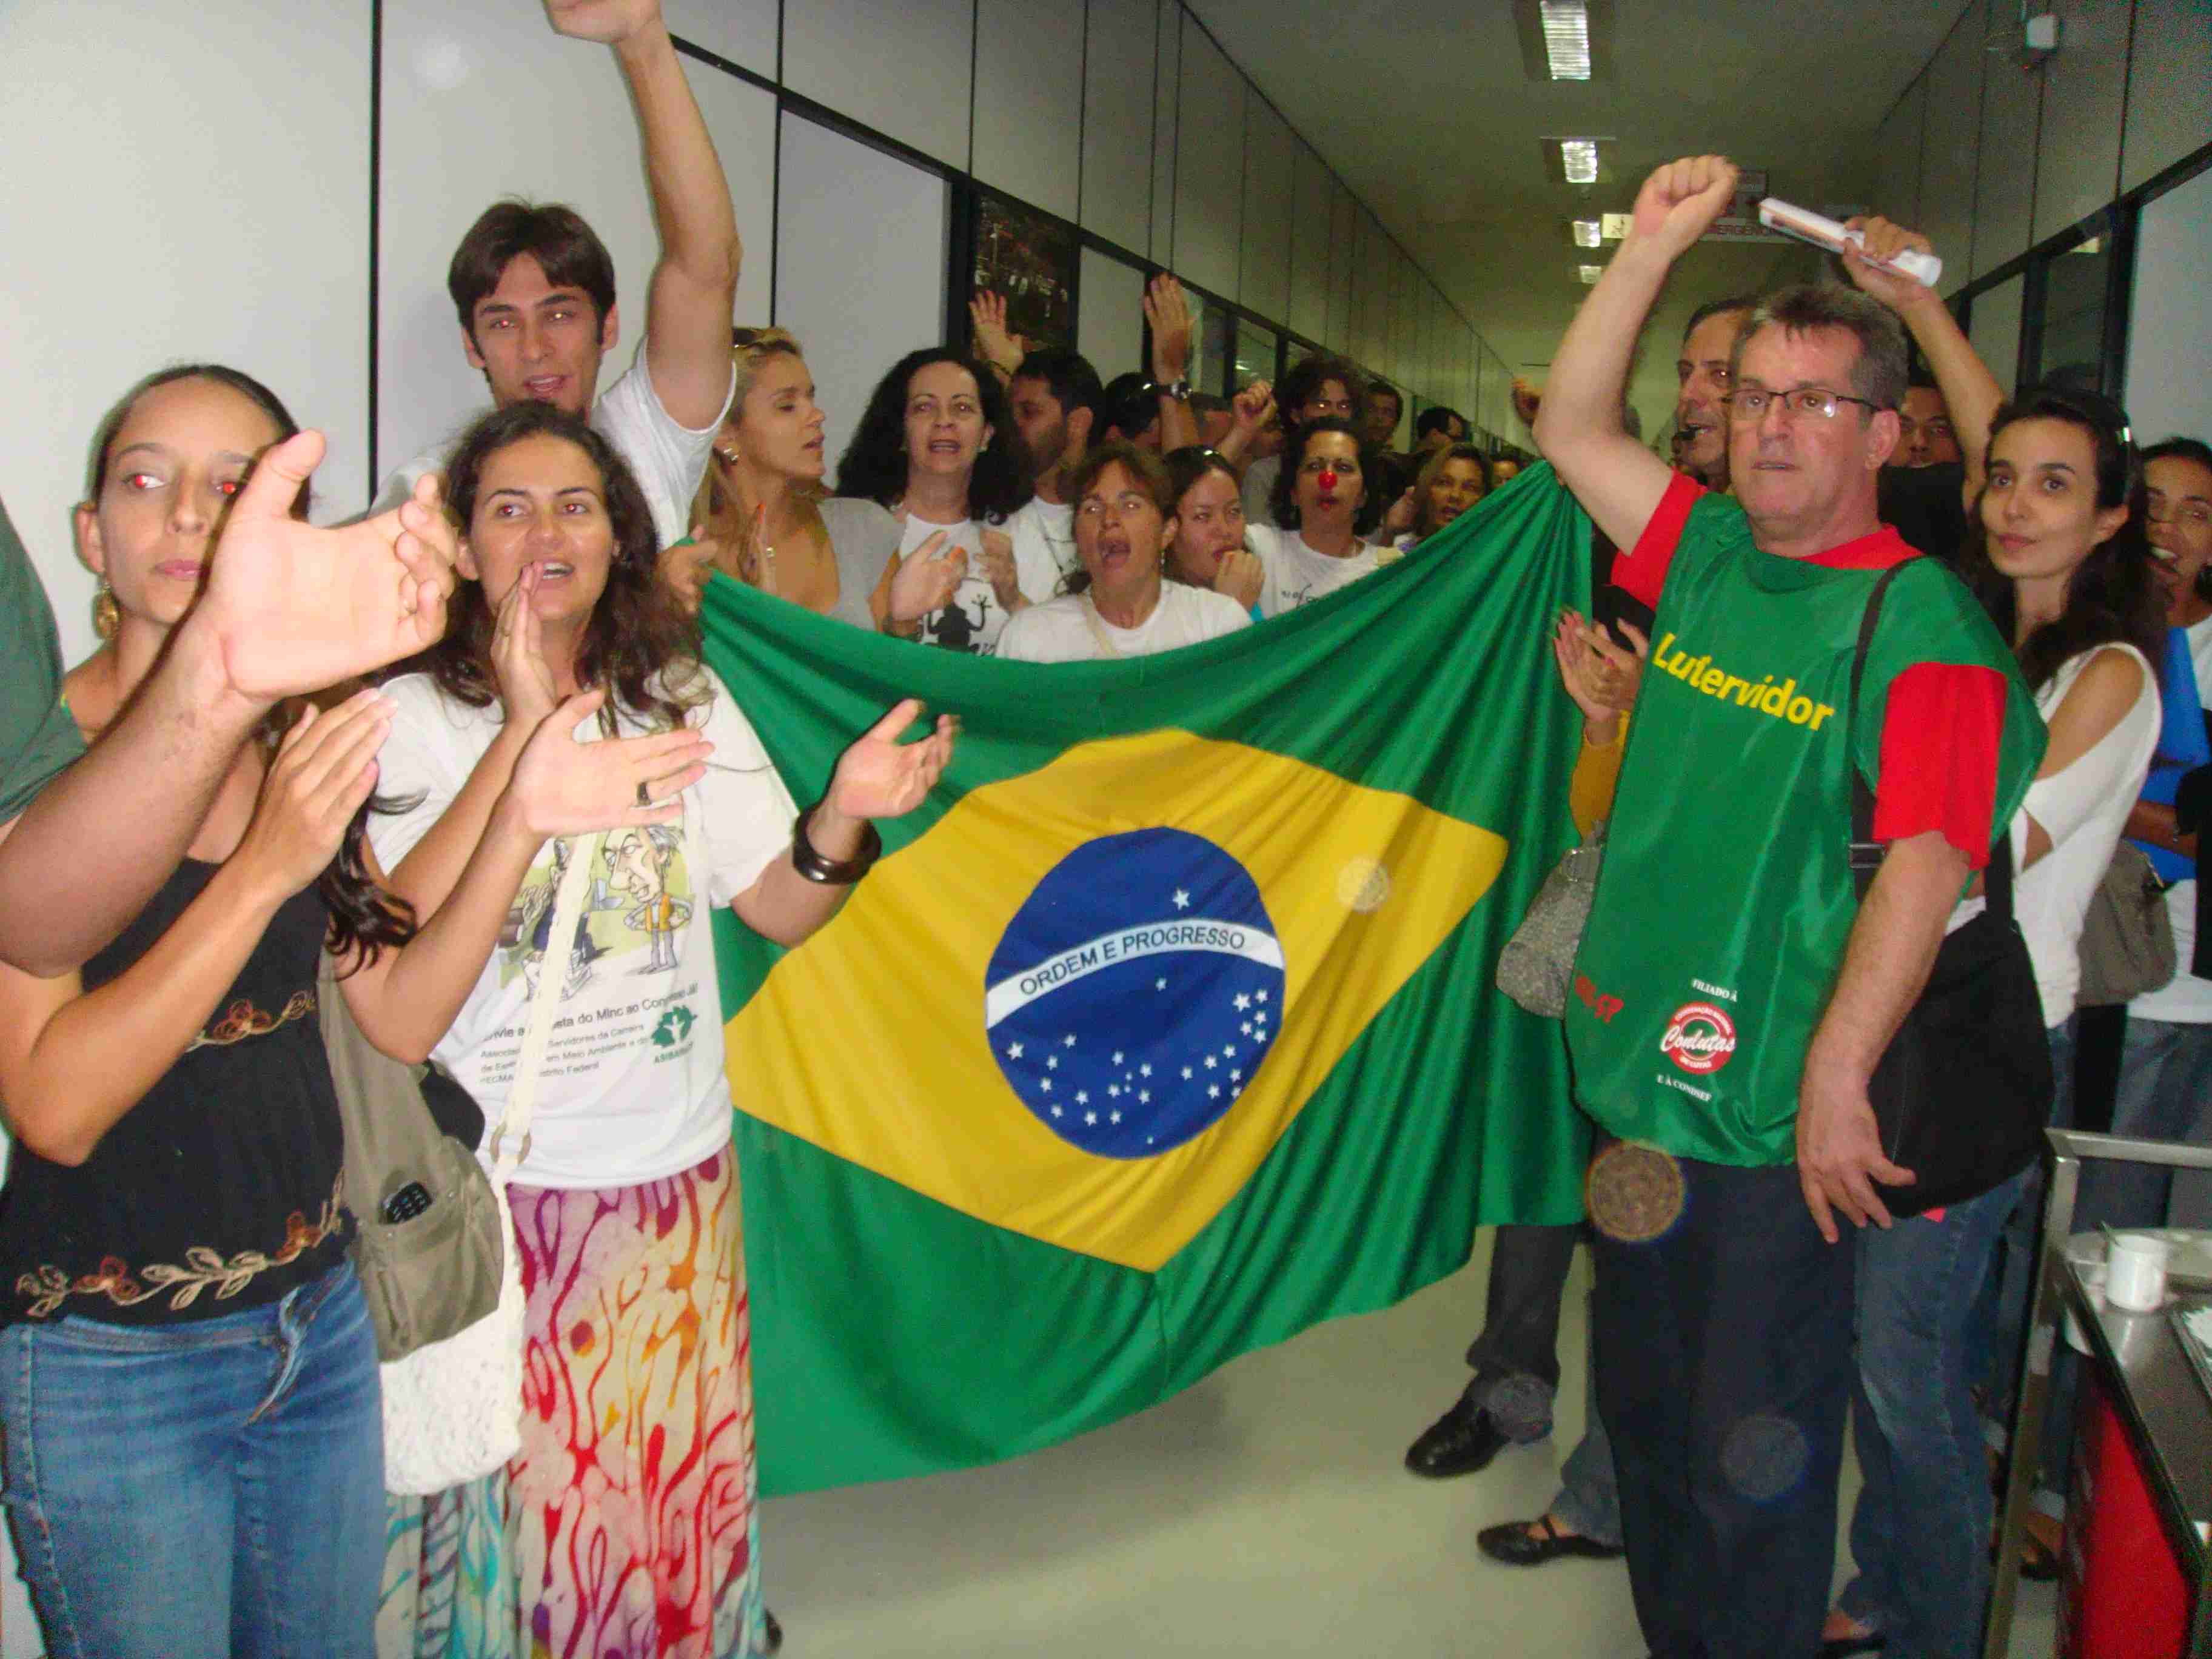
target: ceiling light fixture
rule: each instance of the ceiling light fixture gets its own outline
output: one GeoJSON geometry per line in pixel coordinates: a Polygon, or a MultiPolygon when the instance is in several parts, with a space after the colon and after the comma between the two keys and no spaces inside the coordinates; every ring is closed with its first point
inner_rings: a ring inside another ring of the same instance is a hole
{"type": "Polygon", "coordinates": [[[1632,227],[1632,218],[1629,213],[1605,213],[1601,219],[1602,237],[1607,240],[1625,240],[1632,227]]]}
{"type": "Polygon", "coordinates": [[[1572,234],[1575,245],[1579,247],[1594,249],[1601,246],[1602,239],[1601,221],[1595,219],[1577,219],[1571,222],[1572,234]]]}
{"type": "Polygon", "coordinates": [[[1586,138],[1563,138],[1559,141],[1562,169],[1566,181],[1571,184],[1589,184],[1597,181],[1599,167],[1597,140],[1586,138]]]}
{"type": "Polygon", "coordinates": [[[1584,285],[1594,284],[1598,282],[1605,268],[1602,264],[1582,264],[1577,268],[1579,281],[1584,285]]]}
{"type": "Polygon", "coordinates": [[[1539,0],[1538,9],[1549,76],[1553,81],[1589,81],[1592,75],[1589,22],[1585,0],[1539,0]]]}

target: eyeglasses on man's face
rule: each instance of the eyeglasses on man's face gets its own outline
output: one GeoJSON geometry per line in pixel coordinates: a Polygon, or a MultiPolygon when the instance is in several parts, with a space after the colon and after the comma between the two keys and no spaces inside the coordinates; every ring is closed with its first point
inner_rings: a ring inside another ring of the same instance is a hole
{"type": "Polygon", "coordinates": [[[1770,406],[1777,407],[1787,420],[1832,420],[1840,404],[1854,404],[1877,413],[1883,406],[1868,399],[1814,387],[1804,387],[1778,393],[1761,388],[1740,389],[1723,398],[1733,422],[1750,424],[1762,419],[1770,406]]]}

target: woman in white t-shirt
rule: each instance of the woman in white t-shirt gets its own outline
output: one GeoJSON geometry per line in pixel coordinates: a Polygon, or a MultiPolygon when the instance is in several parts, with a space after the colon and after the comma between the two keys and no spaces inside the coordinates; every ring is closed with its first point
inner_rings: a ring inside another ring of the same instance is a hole
{"type": "Polygon", "coordinates": [[[902,534],[888,586],[883,629],[902,637],[976,654],[993,654],[1009,616],[1052,594],[1060,572],[1041,554],[1031,569],[1020,569],[1016,544],[1004,525],[1030,495],[1004,394],[988,368],[949,349],[930,348],[908,354],[878,382],[838,468],[838,494],[875,501],[902,522],[902,534]]]}
{"type": "Polygon", "coordinates": [[[716,1656],[761,1650],[746,1304],[710,907],[726,905],[767,938],[795,945],[830,919],[878,846],[869,819],[906,812],[924,798],[951,751],[950,722],[912,746],[896,740],[918,706],[903,702],[841,757],[823,800],[799,815],[742,712],[691,653],[690,629],[657,570],[658,551],[644,498],[619,457],[586,424],[549,406],[524,403],[489,416],[463,438],[448,471],[448,501],[465,528],[450,631],[414,673],[386,688],[398,711],[381,759],[380,788],[414,805],[371,831],[397,891],[422,908],[459,878],[523,743],[544,722],[599,711],[600,734],[690,726],[715,744],[702,776],[639,787],[639,799],[674,807],[608,836],[593,856],[579,919],[555,937],[556,894],[576,845],[556,840],[525,879],[500,944],[435,1055],[479,1100],[489,1126],[502,1119],[533,998],[545,983],[561,1006],[538,1079],[536,1112],[510,1194],[526,1298],[522,1448],[505,1472],[395,1514],[385,1605],[411,1607],[420,1629],[518,1622],[546,1650],[716,1656]],[[465,1551],[428,1550],[424,1540],[459,1535],[477,1540],[465,1551]]]}
{"type": "Polygon", "coordinates": [[[1246,608],[1225,594],[1165,578],[1163,568],[1166,548],[1176,534],[1175,497],[1169,472],[1158,456],[1116,441],[1093,449],[1069,478],[1080,568],[1066,580],[1071,592],[1025,610],[1007,624],[998,654],[1016,661],[1066,662],[1148,655],[1201,642],[1251,625],[1246,608]]]}
{"type": "Polygon", "coordinates": [[[1374,492],[1381,479],[1378,455],[1348,421],[1325,417],[1299,428],[1273,489],[1276,521],[1285,527],[1279,538],[1257,548],[1267,572],[1259,603],[1263,617],[1273,617],[1294,611],[1374,572],[1377,566],[1376,550],[1363,538],[1380,524],[1385,505],[1374,492]]]}
{"type": "Polygon", "coordinates": [[[824,417],[799,343],[788,331],[776,328],[733,329],[733,396],[691,511],[691,536],[663,554],[663,571],[688,609],[696,611],[713,572],[861,628],[881,624],[902,526],[875,502],[848,497],[823,498],[824,417]]]}

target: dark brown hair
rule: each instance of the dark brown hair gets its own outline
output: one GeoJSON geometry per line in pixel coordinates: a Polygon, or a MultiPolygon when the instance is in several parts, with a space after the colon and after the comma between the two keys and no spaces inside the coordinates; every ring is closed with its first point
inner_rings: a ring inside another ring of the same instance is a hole
{"type": "Polygon", "coordinates": [[[1296,501],[1296,483],[1311,438],[1323,433],[1336,433],[1350,437],[1356,445],[1362,478],[1363,500],[1353,518],[1354,534],[1364,537],[1379,524],[1388,507],[1379,448],[1369,442],[1352,422],[1331,416],[1296,428],[1283,453],[1283,461],[1273,489],[1272,503],[1277,524],[1293,532],[1301,527],[1301,516],[1296,501]]]}
{"type": "MultiPolygon", "coordinates": [[[[1989,453],[1993,456],[1996,439],[2008,426],[2028,420],[2049,420],[2073,426],[2090,438],[2094,461],[2095,505],[2100,511],[2126,505],[2130,515],[2112,535],[2094,547],[2068,579],[2065,605],[2059,617],[2039,628],[2015,648],[2022,675],[2032,689],[2040,689],[2065,662],[2104,643],[2126,643],[2140,650],[2156,672],[2166,631],[2164,602],[2153,574],[2154,558],[2146,538],[2147,504],[2124,413],[2098,393],[2048,385],[2026,389],[1997,410],[1990,428],[1989,453]]],[[[1962,551],[1961,572],[2009,643],[2014,637],[2017,613],[2016,585],[1993,563],[1978,497],[1962,551]]]]}
{"type": "Polygon", "coordinates": [[[463,328],[473,336],[474,307],[495,289],[507,266],[520,255],[529,254],[538,261],[550,286],[582,290],[595,309],[595,323],[602,326],[616,302],[615,266],[605,245],[581,216],[565,205],[537,204],[511,198],[495,204],[483,213],[465,235],[448,265],[447,287],[463,328]]]}
{"type": "MultiPolygon", "coordinates": [[[[1164,520],[1175,517],[1177,497],[1168,467],[1157,454],[1122,441],[1111,441],[1091,449],[1068,476],[1065,494],[1079,513],[1081,501],[1110,465],[1121,465],[1138,483],[1164,520]]],[[[1061,588],[1070,594],[1083,592],[1091,584],[1090,572],[1079,565],[1062,580],[1061,588]]],[[[1171,549],[1164,538],[1161,551],[1161,574],[1164,580],[1171,549]]]]}
{"type": "MultiPolygon", "coordinates": [[[[331,863],[317,879],[317,890],[331,918],[326,945],[349,973],[374,961],[384,948],[404,946],[418,930],[413,906],[375,882],[368,869],[366,827],[370,812],[402,810],[382,797],[372,796],[349,822],[331,863]]],[[[301,429],[284,404],[270,388],[253,376],[222,364],[191,363],[172,366],[142,379],[112,408],[97,428],[88,465],[87,501],[95,507],[105,485],[114,444],[138,401],[156,388],[190,380],[203,380],[233,391],[253,404],[271,421],[281,443],[301,429]]],[[[263,724],[258,738],[272,752],[293,722],[296,706],[279,705],[263,724]]],[[[311,483],[303,481],[291,505],[293,517],[305,519],[311,506],[311,483]]]]}
{"type": "MultiPolygon", "coordinates": [[[[621,455],[582,418],[532,399],[484,415],[463,434],[447,466],[447,501],[465,537],[472,520],[484,467],[493,457],[515,444],[540,435],[561,439],[582,451],[598,471],[615,543],[605,586],[586,627],[575,667],[580,686],[607,686],[612,694],[601,721],[607,731],[617,729],[616,708],[662,729],[674,729],[697,702],[698,653],[696,628],[659,577],[659,538],[647,500],[621,455]]],[[[441,690],[469,707],[486,708],[500,701],[491,655],[495,612],[479,580],[460,583],[448,606],[449,625],[445,637],[410,665],[430,674],[441,690]]]]}

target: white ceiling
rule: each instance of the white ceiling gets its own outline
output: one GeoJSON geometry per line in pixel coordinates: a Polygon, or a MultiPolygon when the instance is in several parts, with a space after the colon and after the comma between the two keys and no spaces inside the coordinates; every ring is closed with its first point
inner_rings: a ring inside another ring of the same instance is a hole
{"type": "MultiPolygon", "coordinates": [[[[1610,46],[1611,70],[1584,84],[1530,79],[1507,1],[1337,0],[1327,6],[1271,0],[1188,0],[1223,46],[1510,364],[1537,378],[1583,293],[1575,266],[1593,256],[1572,247],[1568,220],[1628,208],[1644,176],[1667,159],[1710,149],[1766,170],[1771,193],[1810,207],[1864,202],[1874,178],[1875,129],[1972,0],[1701,0],[1697,5],[1596,0],[1600,52],[1610,46]],[[1547,177],[1540,139],[1546,135],[1609,137],[1599,184],[1571,186],[1547,177]]],[[[1806,263],[1769,244],[1705,244],[1686,256],[1659,311],[1635,389],[1648,423],[1672,404],[1672,343],[1688,312],[1706,300],[1759,288],[1806,263]]]]}

